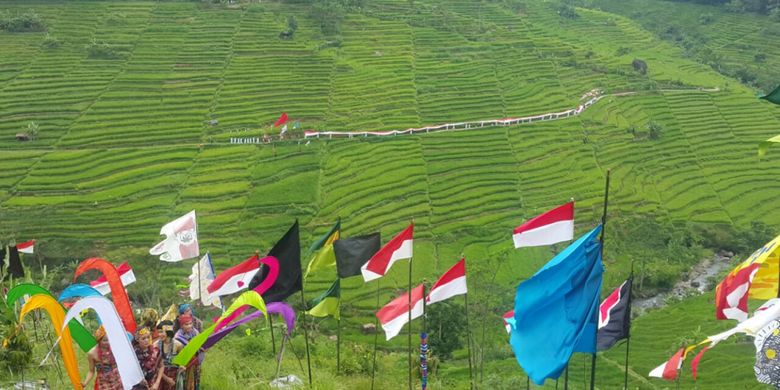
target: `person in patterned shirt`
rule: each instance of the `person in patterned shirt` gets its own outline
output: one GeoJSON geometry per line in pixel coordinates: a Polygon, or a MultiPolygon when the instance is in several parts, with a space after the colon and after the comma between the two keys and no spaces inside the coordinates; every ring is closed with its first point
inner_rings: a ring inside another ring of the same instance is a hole
{"type": "Polygon", "coordinates": [[[156,377],[162,373],[162,362],[160,352],[157,346],[153,344],[151,339],[152,333],[148,327],[142,325],[136,332],[134,347],[136,355],[144,376],[144,380],[133,387],[133,390],[147,390],[151,389],[151,384],[156,382],[156,377]]]}
{"type": "Polygon", "coordinates": [[[110,348],[109,342],[106,336],[105,329],[101,326],[95,333],[95,339],[99,343],[89,351],[87,355],[89,363],[89,371],[86,378],[82,383],[82,387],[86,388],[88,383],[95,377],[95,390],[123,390],[123,386],[121,380],[116,361],[110,348]]]}

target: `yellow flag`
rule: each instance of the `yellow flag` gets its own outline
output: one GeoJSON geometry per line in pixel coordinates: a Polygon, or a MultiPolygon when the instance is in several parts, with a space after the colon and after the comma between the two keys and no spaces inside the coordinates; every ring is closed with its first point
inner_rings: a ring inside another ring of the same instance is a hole
{"type": "Polygon", "coordinates": [[[749,266],[752,264],[760,264],[749,291],[749,297],[757,299],[770,299],[778,296],[778,278],[780,270],[778,264],[780,261],[780,236],[777,236],[771,241],[756,251],[736,268],[738,270],[749,266]]]}

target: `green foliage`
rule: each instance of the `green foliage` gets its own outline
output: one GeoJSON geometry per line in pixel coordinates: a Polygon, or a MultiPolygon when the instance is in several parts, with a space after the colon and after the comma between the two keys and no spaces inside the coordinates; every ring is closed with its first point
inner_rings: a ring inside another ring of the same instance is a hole
{"type": "Polygon", "coordinates": [[[660,138],[663,131],[663,126],[657,122],[652,121],[647,124],[648,134],[648,138],[652,140],[656,140],[660,138]]]}
{"type": "Polygon", "coordinates": [[[699,17],[699,23],[703,25],[705,25],[709,24],[713,22],[714,18],[713,14],[709,12],[705,12],[707,13],[702,13],[699,17]]]}
{"type": "Polygon", "coordinates": [[[559,6],[557,11],[558,15],[563,18],[570,19],[578,19],[579,15],[576,10],[576,8],[572,4],[564,3],[559,6]]]}
{"type": "Polygon", "coordinates": [[[34,11],[30,10],[23,13],[18,13],[14,14],[10,12],[4,12],[0,13],[0,30],[14,33],[23,32],[41,32],[46,31],[47,27],[45,22],[41,16],[34,11]]]}
{"type": "Polygon", "coordinates": [[[341,369],[344,374],[349,375],[366,375],[371,373],[373,361],[373,354],[371,348],[367,345],[350,343],[346,345],[342,344],[341,359],[341,369]]]}
{"type": "Polygon", "coordinates": [[[0,303],[0,341],[0,372],[10,371],[16,373],[22,372],[32,361],[33,356],[31,353],[33,348],[32,345],[23,329],[18,325],[13,311],[8,308],[4,303],[0,303]]]}
{"type": "Polygon", "coordinates": [[[61,43],[56,37],[54,37],[47,33],[41,43],[41,46],[46,49],[55,49],[60,47],[61,43]]]}
{"type": "Polygon", "coordinates": [[[428,327],[429,343],[432,353],[439,357],[443,361],[451,359],[454,351],[463,348],[465,336],[467,332],[464,307],[446,300],[427,307],[426,311],[428,327]]]}
{"type": "Polygon", "coordinates": [[[100,59],[120,59],[124,57],[123,53],[120,52],[117,48],[110,44],[102,41],[98,41],[94,39],[85,47],[87,51],[89,58],[100,59]]]}

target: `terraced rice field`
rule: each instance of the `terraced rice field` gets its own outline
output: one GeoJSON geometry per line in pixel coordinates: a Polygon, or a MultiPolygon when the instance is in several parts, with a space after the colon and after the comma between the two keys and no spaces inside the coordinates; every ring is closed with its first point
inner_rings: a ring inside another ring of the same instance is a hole
{"type": "MultiPolygon", "coordinates": [[[[744,227],[757,220],[777,227],[780,217],[773,210],[780,159],[756,160],[756,144],[780,129],[780,110],[756,100],[751,91],[682,56],[679,49],[659,40],[630,19],[602,11],[581,9],[577,20],[561,20],[553,4],[530,2],[520,10],[494,3],[418,1],[412,11],[407,2],[383,0],[342,21],[339,46],[321,32],[305,6],[268,2],[233,9],[178,2],[8,2],[1,9],[39,11],[62,46],[53,50],[41,47],[43,33],[0,34],[0,238],[39,239],[41,254],[60,260],[76,260],[97,252],[117,262],[129,259],[142,279],[159,272],[159,288],[171,293],[189,272],[189,266],[144,267],[154,260],[144,252],[157,241],[162,224],[195,208],[198,213],[201,248],[211,252],[218,271],[258,251],[265,252],[296,218],[302,223],[303,248],[341,217],[344,236],[380,231],[385,242],[413,220],[416,226],[414,280],[433,279],[465,253],[476,285],[493,287],[475,290],[475,298],[512,300],[514,285],[550,257],[550,249],[513,250],[510,230],[525,219],[574,197],[579,232],[600,220],[605,172],[612,170],[611,214],[616,216],[640,214],[663,220],[727,223],[744,227]],[[538,114],[576,107],[584,93],[596,88],[637,94],[607,97],[575,118],[516,126],[387,138],[293,141],[264,145],[230,145],[228,138],[278,132],[270,126],[283,110],[309,130],[389,130],[451,122],[538,114]],[[89,59],[85,47],[92,39],[116,46],[120,59],[89,59]],[[40,124],[40,139],[21,144],[13,139],[31,120],[40,124]],[[288,16],[295,16],[299,26],[293,40],[279,39],[288,16]],[[648,61],[649,73],[641,76],[630,68],[635,56],[648,61]],[[649,121],[663,127],[658,141],[642,136],[649,121]],[[618,47],[632,48],[628,54],[617,55],[618,47]],[[721,87],[716,93],[695,89],[721,87]]],[[[352,340],[372,341],[353,330],[373,318],[375,292],[356,278],[344,282],[346,323],[352,340]]],[[[396,266],[382,283],[383,302],[406,285],[406,262],[396,266]]],[[[327,288],[335,276],[325,273],[306,282],[312,297],[327,288]]],[[[503,327],[489,325],[487,339],[494,344],[504,344],[503,327]]],[[[621,371],[607,363],[605,387],[620,382],[621,371]]],[[[665,357],[657,354],[636,364],[642,375],[665,357]]],[[[497,359],[489,365],[517,369],[511,359],[497,359]]],[[[652,335],[637,340],[637,349],[650,349],[652,335]]],[[[482,317],[499,324],[500,307],[482,317]]],[[[612,284],[626,275],[608,275],[612,284]]]]}

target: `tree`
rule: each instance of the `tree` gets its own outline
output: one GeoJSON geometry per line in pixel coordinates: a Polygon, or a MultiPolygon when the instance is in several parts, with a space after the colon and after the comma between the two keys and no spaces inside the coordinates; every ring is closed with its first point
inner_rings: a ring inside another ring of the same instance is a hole
{"type": "Polygon", "coordinates": [[[640,59],[635,59],[632,61],[632,65],[634,69],[634,70],[644,75],[647,73],[647,63],[644,61],[640,59]]]}
{"type": "Polygon", "coordinates": [[[663,128],[659,123],[652,121],[647,124],[648,132],[648,138],[652,140],[656,140],[660,138],[663,128]]]}
{"type": "Polygon", "coordinates": [[[426,308],[426,314],[428,318],[429,340],[429,345],[433,354],[444,360],[451,358],[454,351],[463,347],[463,338],[466,334],[466,327],[465,310],[462,306],[446,301],[444,302],[439,302],[426,308]]]}
{"type": "Polygon", "coordinates": [[[36,122],[32,121],[28,123],[27,127],[26,132],[31,139],[37,139],[37,138],[39,131],[39,126],[36,122]]]}

